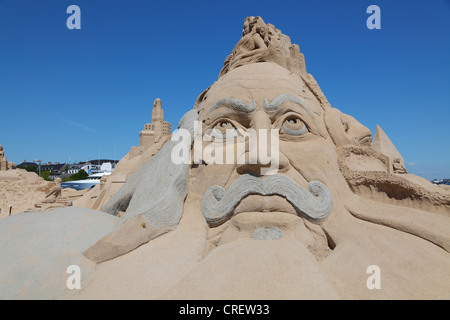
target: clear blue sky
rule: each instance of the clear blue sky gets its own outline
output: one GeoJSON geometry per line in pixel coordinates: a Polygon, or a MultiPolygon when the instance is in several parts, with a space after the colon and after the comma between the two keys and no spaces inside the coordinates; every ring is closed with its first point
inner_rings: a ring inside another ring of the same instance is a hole
{"type": "Polygon", "coordinates": [[[374,132],[377,124],[387,133],[405,159],[409,171],[429,178],[450,178],[449,122],[450,116],[450,2],[446,0],[382,0],[248,1],[142,1],[59,0],[45,1],[0,0],[0,143],[4,146],[8,160],[20,163],[24,160],[40,159],[47,161],[72,162],[98,158],[122,158],[131,147],[139,144],[139,132],[150,119],[153,99],[161,98],[166,118],[174,129],[182,115],[192,107],[198,95],[215,81],[226,57],[240,38],[244,17],[258,15],[287,34],[305,55],[307,69],[316,79],[333,107],[353,116],[374,132]],[[370,30],[366,28],[367,6],[375,4],[381,8],[381,30],[370,30]],[[66,9],[71,3],[81,7],[81,30],[68,30],[66,9]]]}

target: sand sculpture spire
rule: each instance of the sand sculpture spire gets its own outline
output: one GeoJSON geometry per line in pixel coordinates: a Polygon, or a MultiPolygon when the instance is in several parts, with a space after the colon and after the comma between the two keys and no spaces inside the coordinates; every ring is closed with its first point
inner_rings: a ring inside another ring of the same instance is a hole
{"type": "Polygon", "coordinates": [[[6,157],[5,157],[3,148],[0,144],[0,171],[6,171],[7,169],[7,164],[6,157]]]}
{"type": "Polygon", "coordinates": [[[161,101],[158,97],[154,102],[153,104],[152,115],[152,123],[161,122],[165,121],[164,120],[164,112],[161,105],[161,101]]]}
{"type": "Polygon", "coordinates": [[[147,147],[151,146],[158,141],[161,137],[171,135],[171,124],[164,120],[164,112],[161,105],[161,101],[158,97],[153,103],[152,116],[152,122],[145,125],[144,130],[140,134],[140,146],[147,147]]]}
{"type": "Polygon", "coordinates": [[[5,155],[5,152],[2,146],[0,144],[0,171],[6,171],[9,169],[13,169],[15,168],[15,164],[11,162],[8,162],[5,155]]]}
{"type": "Polygon", "coordinates": [[[273,62],[279,64],[293,73],[302,76],[307,75],[304,56],[300,51],[299,46],[291,43],[290,38],[284,34],[272,24],[266,24],[260,16],[252,17],[245,18],[242,37],[236,45],[231,53],[226,59],[223,67],[220,73],[219,78],[228,72],[238,67],[252,63],[265,62],[273,62]]]}
{"type": "MultiPolygon", "coordinates": [[[[302,79],[321,104],[322,108],[331,108],[330,104],[314,78],[311,74],[307,73],[304,56],[300,51],[298,44],[292,44],[290,38],[284,34],[272,24],[266,24],[260,16],[250,16],[245,19],[241,38],[224,61],[224,65],[219,74],[219,79],[234,69],[247,65],[256,63],[269,62],[276,63],[302,79]]],[[[208,88],[198,97],[195,105],[198,106],[203,100],[208,88]]]]}
{"type": "Polygon", "coordinates": [[[381,153],[385,155],[389,158],[389,168],[392,173],[407,173],[404,164],[404,160],[403,158],[392,142],[381,128],[379,125],[377,125],[374,137],[371,145],[374,150],[381,153]]]}

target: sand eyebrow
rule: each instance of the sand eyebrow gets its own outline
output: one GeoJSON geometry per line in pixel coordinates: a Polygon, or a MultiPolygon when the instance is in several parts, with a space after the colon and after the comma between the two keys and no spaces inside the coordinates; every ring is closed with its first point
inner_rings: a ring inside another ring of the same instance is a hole
{"type": "Polygon", "coordinates": [[[284,103],[289,102],[291,102],[297,104],[303,108],[310,114],[311,114],[310,110],[305,105],[302,100],[295,96],[288,94],[281,94],[273,99],[270,103],[267,99],[264,99],[264,107],[265,111],[269,113],[273,113],[277,111],[278,107],[284,103]]]}
{"type": "Polygon", "coordinates": [[[215,110],[220,107],[225,107],[230,108],[238,112],[243,112],[248,113],[253,112],[256,108],[256,103],[254,99],[253,101],[248,104],[247,104],[241,100],[242,99],[227,97],[229,98],[224,98],[217,101],[214,105],[209,111],[208,114],[212,113],[215,110]]]}

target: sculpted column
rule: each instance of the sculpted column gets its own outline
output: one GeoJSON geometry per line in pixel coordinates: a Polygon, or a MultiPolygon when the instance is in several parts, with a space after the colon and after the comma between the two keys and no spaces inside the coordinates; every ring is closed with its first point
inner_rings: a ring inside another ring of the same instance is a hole
{"type": "Polygon", "coordinates": [[[0,171],[6,171],[8,168],[8,163],[4,154],[4,150],[2,146],[0,144],[0,171]]]}

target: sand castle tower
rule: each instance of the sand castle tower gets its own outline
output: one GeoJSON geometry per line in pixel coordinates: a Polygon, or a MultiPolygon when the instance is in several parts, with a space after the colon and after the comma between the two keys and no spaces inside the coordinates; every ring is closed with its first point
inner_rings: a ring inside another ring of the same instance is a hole
{"type": "Polygon", "coordinates": [[[9,169],[15,169],[15,163],[11,162],[8,162],[5,155],[5,152],[2,146],[0,144],[0,171],[6,171],[9,169]]]}
{"type": "Polygon", "coordinates": [[[148,147],[152,145],[158,141],[161,137],[171,135],[171,124],[164,120],[164,112],[161,105],[161,101],[158,97],[153,103],[152,116],[152,122],[145,125],[144,130],[140,132],[140,142],[139,146],[144,147],[148,147]]]}
{"type": "Polygon", "coordinates": [[[386,134],[379,125],[377,125],[375,134],[371,145],[374,150],[381,153],[385,155],[389,158],[389,168],[391,173],[407,173],[407,172],[404,166],[404,159],[391,141],[386,134]]]}

